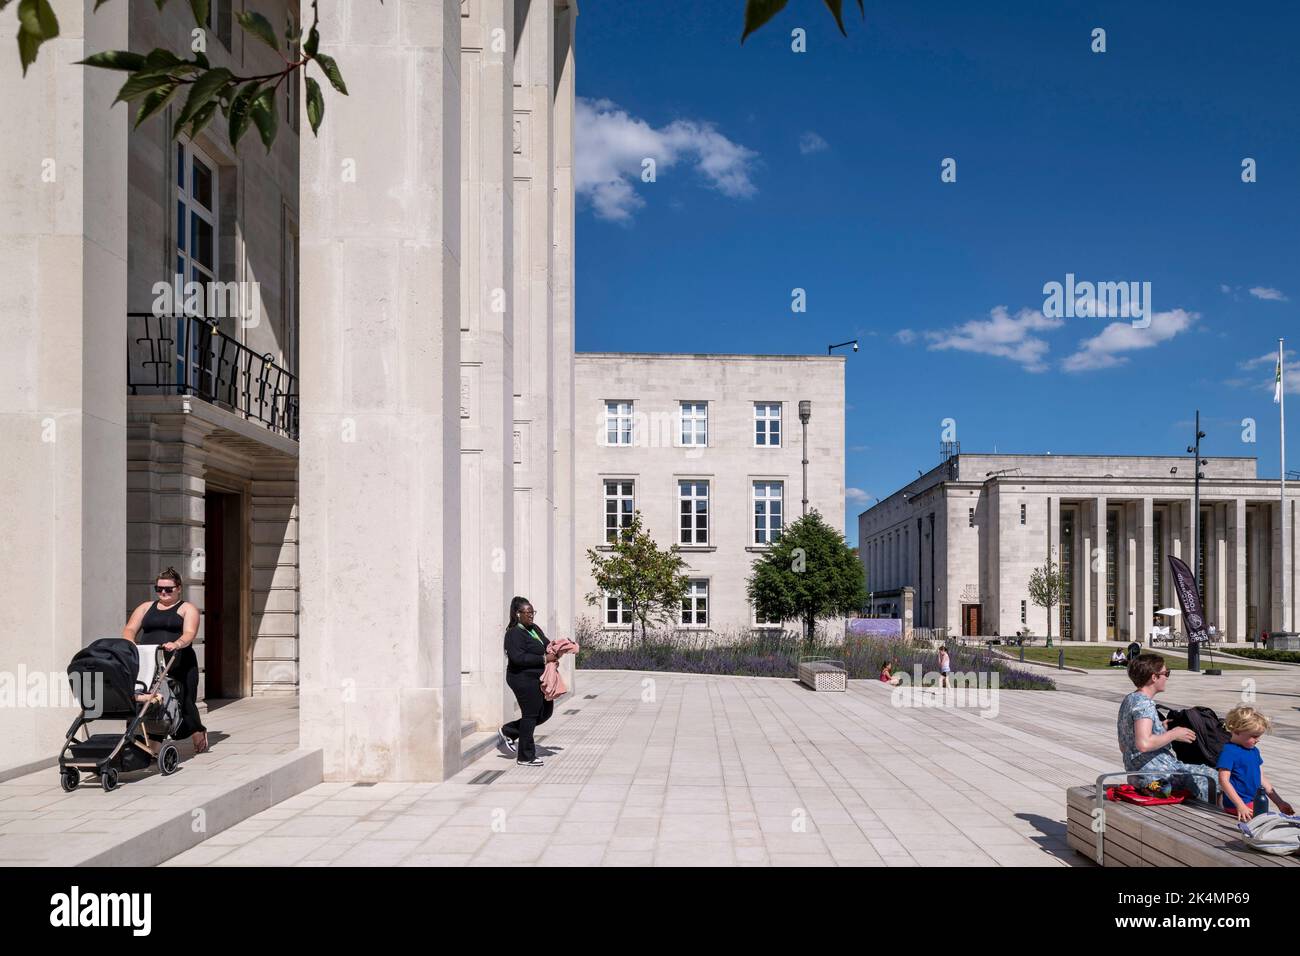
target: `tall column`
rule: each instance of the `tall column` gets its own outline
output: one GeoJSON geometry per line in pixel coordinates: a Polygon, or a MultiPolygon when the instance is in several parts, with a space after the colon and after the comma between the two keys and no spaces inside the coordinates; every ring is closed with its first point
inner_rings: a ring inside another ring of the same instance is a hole
{"type": "Polygon", "coordinates": [[[514,580],[513,330],[514,234],[512,191],[514,0],[477,0],[462,7],[461,67],[462,93],[461,138],[462,251],[460,303],[460,396],[462,600],[461,627],[462,717],[483,730],[501,725],[508,702],[502,641],[514,580]]]}
{"type": "Polygon", "coordinates": [[[301,553],[303,626],[300,719],[301,747],[323,749],[326,780],[400,781],[445,779],[460,767],[460,464],[458,399],[460,390],[460,4],[447,0],[381,5],[369,0],[337,0],[321,7],[321,32],[346,72],[352,96],[333,98],[318,139],[303,140],[301,229],[302,289],[301,553]]]}
{"type": "Polygon", "coordinates": [[[1229,505],[1216,502],[1211,509],[1213,523],[1210,541],[1210,552],[1207,558],[1207,594],[1211,607],[1208,619],[1214,623],[1220,632],[1224,632],[1227,626],[1227,566],[1228,558],[1226,516],[1229,505]]]}
{"type": "Polygon", "coordinates": [[[1093,578],[1094,599],[1091,641],[1107,641],[1107,507],[1108,499],[1104,496],[1097,496],[1093,499],[1094,519],[1094,548],[1096,552],[1091,565],[1093,578]]]}
{"type": "Polygon", "coordinates": [[[1141,542],[1141,519],[1142,501],[1125,503],[1122,509],[1123,523],[1123,539],[1125,546],[1123,550],[1124,566],[1122,578],[1120,622],[1126,632],[1123,636],[1128,640],[1144,641],[1145,630],[1140,612],[1139,590],[1138,585],[1140,570],[1141,542]]]}
{"type": "Polygon", "coordinates": [[[1072,602],[1074,621],[1073,635],[1075,640],[1087,641],[1091,639],[1095,602],[1092,597],[1094,549],[1095,519],[1092,514],[1096,501],[1086,500],[1079,503],[1077,513],[1075,569],[1075,595],[1072,602]]]}
{"type": "MultiPolygon", "coordinates": [[[[4,176],[0,178],[0,317],[4,330],[0,361],[0,572],[7,616],[0,640],[0,671],[14,676],[20,702],[28,690],[22,674],[63,673],[75,651],[94,639],[121,634],[126,596],[126,369],[128,137],[135,108],[112,104],[118,85],[99,71],[74,64],[94,51],[129,48],[128,5],[111,3],[94,15],[86,3],[58,2],[60,36],[45,44],[24,78],[14,42],[0,42],[0,70],[7,90],[0,107],[0,126],[11,132],[0,146],[4,176]]],[[[66,707],[9,706],[0,708],[0,768],[53,754],[75,711],[66,707]]],[[[66,682],[55,681],[54,694],[66,690],[66,682]]],[[[4,11],[10,26],[15,6],[4,11]]]]}
{"type": "Polygon", "coordinates": [[[1143,644],[1153,625],[1152,612],[1158,599],[1154,593],[1154,576],[1153,569],[1155,553],[1154,530],[1154,508],[1152,497],[1144,497],[1135,503],[1138,565],[1136,579],[1133,639],[1143,644]]]}
{"type": "MultiPolygon", "coordinates": [[[[1058,574],[1061,566],[1062,514],[1062,497],[1058,494],[1051,496],[1051,503],[1049,516],[1050,524],[1050,536],[1049,553],[1052,562],[1056,564],[1058,574]]],[[[1061,607],[1059,602],[1050,610],[1051,630],[1055,640],[1062,636],[1061,625],[1061,607]]]]}
{"type": "Polygon", "coordinates": [[[1244,498],[1238,497],[1227,505],[1227,536],[1229,556],[1227,567],[1228,612],[1224,622],[1230,641],[1239,642],[1246,639],[1247,610],[1246,575],[1247,544],[1246,535],[1246,503],[1244,498]]]}
{"type": "Polygon", "coordinates": [[[516,45],[514,63],[513,173],[515,225],[514,313],[515,319],[514,429],[520,433],[521,460],[515,469],[515,590],[535,602],[538,622],[548,634],[556,634],[555,575],[555,485],[556,429],[555,388],[557,345],[553,313],[554,232],[553,45],[554,21],[552,5],[538,0],[515,0],[516,45]]]}
{"type": "Polygon", "coordinates": [[[1269,569],[1270,595],[1269,605],[1270,609],[1270,631],[1283,629],[1283,624],[1281,588],[1282,584],[1282,528],[1281,523],[1282,511],[1280,502],[1269,502],[1267,514],[1269,518],[1270,565],[1269,569]]]}

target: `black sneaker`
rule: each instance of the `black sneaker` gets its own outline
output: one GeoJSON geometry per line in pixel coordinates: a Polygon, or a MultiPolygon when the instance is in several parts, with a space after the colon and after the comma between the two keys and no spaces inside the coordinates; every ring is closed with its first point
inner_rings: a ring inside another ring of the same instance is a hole
{"type": "Polygon", "coordinates": [[[522,767],[542,767],[544,764],[542,760],[535,758],[531,761],[524,761],[520,760],[516,761],[516,765],[522,767]]]}
{"type": "Polygon", "coordinates": [[[512,754],[517,754],[517,742],[511,739],[504,734],[503,730],[499,729],[498,734],[499,742],[512,754]]]}

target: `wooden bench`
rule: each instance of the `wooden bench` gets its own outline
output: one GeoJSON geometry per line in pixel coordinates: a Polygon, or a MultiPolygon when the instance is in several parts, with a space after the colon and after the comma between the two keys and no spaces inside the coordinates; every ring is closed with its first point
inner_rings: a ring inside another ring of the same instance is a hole
{"type": "Polygon", "coordinates": [[[1235,817],[1209,805],[1190,802],[1169,805],[1141,806],[1103,800],[1099,830],[1094,830],[1099,789],[1104,789],[1103,781],[1110,777],[1114,783],[1123,783],[1127,773],[1104,774],[1094,786],[1081,786],[1067,789],[1067,845],[1093,861],[1108,867],[1176,867],[1215,866],[1300,867],[1300,856],[1276,856],[1249,849],[1242,840],[1235,817]]]}
{"type": "Polygon", "coordinates": [[[798,679],[815,691],[847,691],[847,676],[842,662],[825,659],[801,660],[798,665],[798,679]]]}

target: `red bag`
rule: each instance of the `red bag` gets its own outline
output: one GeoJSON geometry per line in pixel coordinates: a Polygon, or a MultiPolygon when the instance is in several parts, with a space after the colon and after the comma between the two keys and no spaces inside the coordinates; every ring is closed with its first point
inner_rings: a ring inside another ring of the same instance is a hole
{"type": "Polygon", "coordinates": [[[1129,784],[1115,786],[1108,786],[1105,790],[1106,798],[1111,801],[1128,803],[1143,806],[1179,804],[1192,795],[1186,791],[1180,790],[1173,791],[1169,796],[1158,796],[1141,792],[1129,784]]]}

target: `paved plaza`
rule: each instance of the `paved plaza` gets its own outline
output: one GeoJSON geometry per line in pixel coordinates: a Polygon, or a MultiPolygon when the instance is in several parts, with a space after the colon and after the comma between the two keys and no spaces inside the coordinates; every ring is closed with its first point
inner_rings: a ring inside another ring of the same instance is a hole
{"type": "MultiPolygon", "coordinates": [[[[873,681],[851,681],[847,694],[813,693],[791,680],[583,670],[575,698],[565,699],[543,731],[544,769],[517,768],[511,759],[489,753],[444,784],[321,784],[252,817],[168,861],[168,865],[728,865],[1045,866],[1086,865],[1064,844],[1065,789],[1118,766],[1114,720],[1123,674],[1064,675],[1061,692],[1001,691],[995,718],[971,708],[897,707],[889,689],[873,681]]],[[[1297,671],[1257,673],[1260,706],[1294,724],[1300,689],[1297,671]]],[[[1262,743],[1270,775],[1284,793],[1300,793],[1300,743],[1278,735],[1262,743]]],[[[1240,693],[1241,678],[1174,675],[1167,696],[1185,704],[1212,694],[1222,714],[1227,698],[1240,693]]]]}

